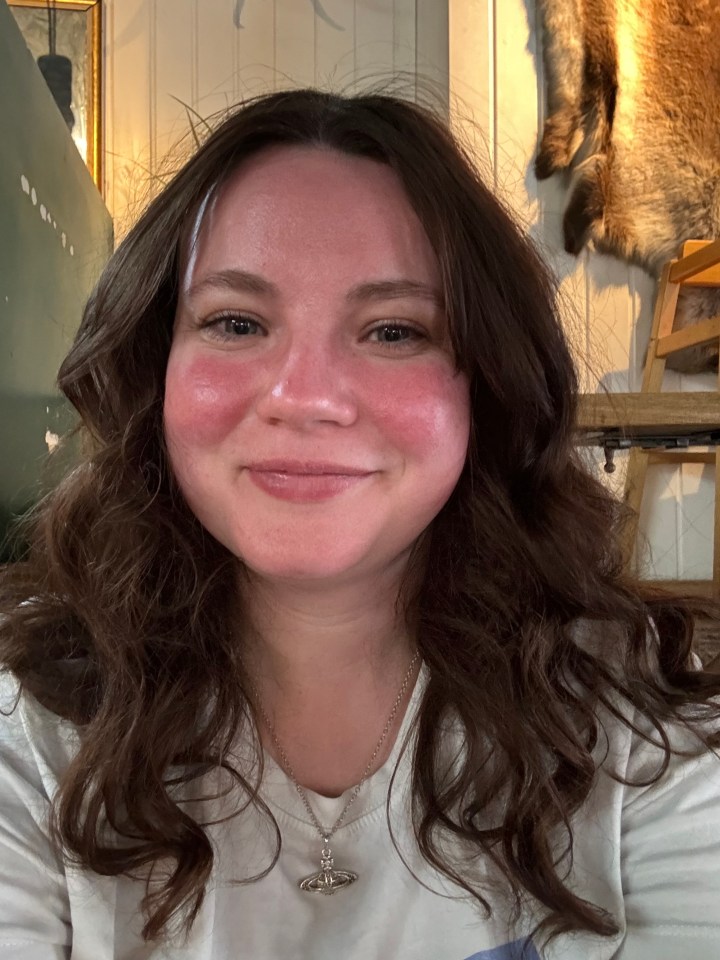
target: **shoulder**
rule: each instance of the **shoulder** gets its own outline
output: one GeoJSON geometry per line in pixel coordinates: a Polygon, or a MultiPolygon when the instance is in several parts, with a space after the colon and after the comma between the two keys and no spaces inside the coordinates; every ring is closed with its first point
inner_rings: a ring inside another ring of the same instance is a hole
{"type": "MultiPolygon", "coordinates": [[[[716,868],[720,861],[720,696],[709,698],[710,709],[689,704],[682,708],[680,718],[654,720],[615,691],[608,691],[605,703],[595,708],[599,739],[593,752],[598,770],[597,789],[589,807],[604,806],[615,823],[617,841],[623,845],[625,863],[641,851],[674,849],[677,855],[697,847],[693,841],[701,832],[713,846],[716,868]],[[702,738],[715,739],[718,745],[708,747],[702,738]]],[[[584,622],[578,624],[576,642],[584,649],[607,662],[613,660],[618,627],[610,623],[584,622]]],[[[694,657],[692,667],[702,669],[699,658],[694,657]]],[[[652,645],[653,637],[651,629],[648,633],[648,644],[652,645]]]]}
{"type": "MultiPolygon", "coordinates": [[[[720,696],[709,697],[707,705],[685,704],[674,719],[653,718],[614,692],[596,712],[601,727],[600,780],[605,782],[605,799],[611,797],[626,896],[632,891],[652,902],[660,915],[660,901],[653,900],[657,882],[666,877],[668,885],[683,891],[684,908],[689,910],[688,898],[695,896],[699,904],[706,904],[709,896],[720,896],[720,708],[720,696]],[[689,875],[691,862],[695,873],[689,875]]],[[[598,650],[598,625],[585,626],[584,642],[590,641],[598,650]]],[[[692,667],[703,669],[698,657],[693,655],[692,667]]],[[[653,630],[648,630],[648,645],[653,646],[653,630]]],[[[720,938],[720,926],[715,934],[720,938]]]]}
{"type": "MultiPolygon", "coordinates": [[[[685,957],[715,954],[720,945],[720,916],[716,910],[720,899],[720,748],[706,748],[696,733],[680,724],[664,724],[664,734],[675,753],[667,757],[659,734],[646,719],[636,717],[636,728],[629,737],[625,777],[631,784],[622,788],[622,805],[619,814],[619,860],[626,922],[628,958],[670,956],[685,957]]],[[[705,734],[719,733],[720,721],[702,722],[700,726],[705,734]]],[[[720,708],[718,697],[712,702],[720,708]]]]}
{"type": "Polygon", "coordinates": [[[6,670],[0,672],[0,785],[0,792],[12,785],[18,791],[23,783],[28,791],[40,793],[50,800],[64,771],[77,751],[79,740],[76,726],[45,709],[28,691],[23,689],[14,674],[6,670]]]}
{"type": "MultiPolygon", "coordinates": [[[[570,625],[570,632],[573,640],[579,648],[594,656],[606,659],[613,654],[619,652],[620,646],[624,641],[624,632],[622,626],[619,622],[611,620],[591,620],[587,618],[579,618],[570,625]]],[[[647,631],[648,648],[652,651],[653,643],[657,641],[657,633],[653,624],[647,631]]],[[[702,669],[702,663],[697,654],[692,653],[692,664],[698,669],[702,669]]]]}

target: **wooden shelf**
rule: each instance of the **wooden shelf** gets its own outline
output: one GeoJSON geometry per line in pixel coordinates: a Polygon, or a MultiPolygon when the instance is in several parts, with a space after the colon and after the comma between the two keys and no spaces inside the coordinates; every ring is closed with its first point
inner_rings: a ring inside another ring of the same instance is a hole
{"type": "Polygon", "coordinates": [[[577,424],[578,431],[585,435],[581,442],[588,442],[606,435],[627,437],[668,435],[675,436],[714,431],[720,431],[720,393],[713,391],[694,392],[580,394],[577,424]]]}
{"type": "Polygon", "coordinates": [[[712,580],[681,580],[662,579],[658,580],[643,580],[643,584],[661,589],[673,594],[681,596],[694,596],[710,598],[714,596],[714,585],[712,580]]]}

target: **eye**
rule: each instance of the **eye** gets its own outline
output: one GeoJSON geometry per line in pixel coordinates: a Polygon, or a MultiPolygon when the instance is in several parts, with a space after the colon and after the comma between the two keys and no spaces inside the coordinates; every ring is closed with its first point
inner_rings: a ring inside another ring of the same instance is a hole
{"type": "Polygon", "coordinates": [[[226,313],[215,316],[203,325],[205,330],[214,338],[225,340],[235,340],[258,335],[264,335],[264,330],[258,322],[249,316],[235,313],[226,313]]]}
{"type": "Polygon", "coordinates": [[[401,323],[384,323],[370,331],[368,335],[368,340],[389,345],[413,343],[425,338],[425,334],[421,331],[413,326],[401,323]]]}

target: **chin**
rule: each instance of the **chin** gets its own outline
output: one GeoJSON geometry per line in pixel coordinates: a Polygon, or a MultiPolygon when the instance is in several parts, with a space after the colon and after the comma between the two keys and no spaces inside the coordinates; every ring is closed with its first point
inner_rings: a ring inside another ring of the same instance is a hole
{"type": "Polygon", "coordinates": [[[341,581],[363,570],[365,557],[363,553],[344,553],[339,555],[329,548],[325,551],[320,547],[300,551],[269,555],[263,551],[255,549],[245,550],[241,546],[229,547],[254,576],[269,580],[302,582],[308,585],[324,582],[336,582],[341,581]]]}

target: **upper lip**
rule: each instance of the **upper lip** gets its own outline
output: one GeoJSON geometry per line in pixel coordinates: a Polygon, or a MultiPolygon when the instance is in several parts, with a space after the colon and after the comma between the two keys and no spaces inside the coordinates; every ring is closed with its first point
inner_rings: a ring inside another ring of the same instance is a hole
{"type": "Polygon", "coordinates": [[[325,461],[292,460],[284,459],[268,459],[247,464],[248,469],[259,472],[268,472],[304,475],[364,475],[374,472],[364,468],[325,461]]]}

